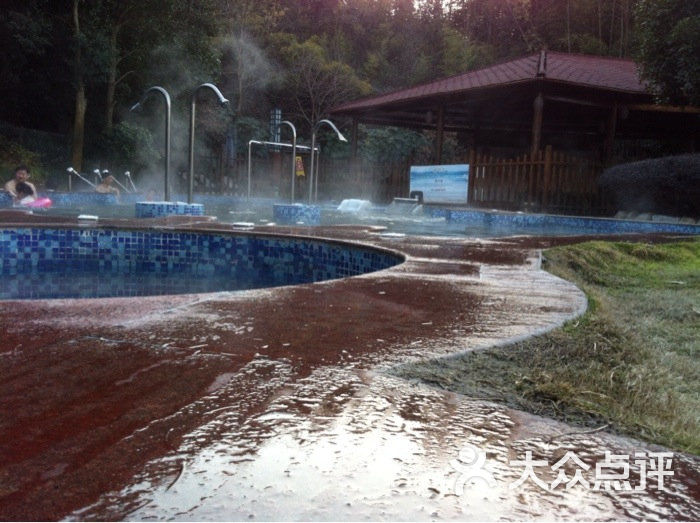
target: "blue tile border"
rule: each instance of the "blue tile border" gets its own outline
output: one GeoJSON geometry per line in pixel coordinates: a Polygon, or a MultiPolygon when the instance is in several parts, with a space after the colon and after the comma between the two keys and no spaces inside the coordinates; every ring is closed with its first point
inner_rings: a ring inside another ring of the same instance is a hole
{"type": "Polygon", "coordinates": [[[302,223],[305,225],[321,225],[321,210],[320,206],[299,204],[273,204],[273,216],[274,220],[281,224],[295,224],[302,223]]]}
{"type": "Polygon", "coordinates": [[[432,217],[441,217],[450,222],[497,228],[513,228],[532,229],[541,234],[549,228],[564,228],[577,230],[584,234],[661,233],[700,234],[700,225],[605,218],[600,218],[580,216],[572,216],[499,212],[470,209],[455,209],[426,206],[426,212],[432,217]]]}
{"type": "MultiPolygon", "coordinates": [[[[179,279],[213,277],[222,285],[212,290],[232,290],[307,283],[362,274],[387,268],[402,262],[404,258],[398,254],[371,247],[305,238],[181,231],[128,230],[105,228],[53,228],[13,227],[0,229],[0,299],[12,299],[19,287],[30,293],[40,290],[43,297],[65,296],[65,288],[51,296],[46,296],[47,288],[33,289],[38,277],[48,274],[71,274],[83,276],[96,273],[104,280],[114,279],[117,287],[121,284],[118,275],[172,275],[179,279]]],[[[54,283],[44,277],[41,285],[50,287],[54,283]]],[[[122,295],[119,288],[114,295],[122,295]]]]}
{"type": "Polygon", "coordinates": [[[149,218],[175,215],[204,216],[204,206],[201,204],[190,204],[182,202],[137,202],[135,205],[135,214],[137,218],[149,218]]]}

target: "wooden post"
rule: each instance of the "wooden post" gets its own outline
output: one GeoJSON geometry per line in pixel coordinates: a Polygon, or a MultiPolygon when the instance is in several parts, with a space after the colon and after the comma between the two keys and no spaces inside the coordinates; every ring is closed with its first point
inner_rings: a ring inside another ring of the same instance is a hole
{"type": "Polygon", "coordinates": [[[476,180],[476,151],[474,147],[469,149],[468,164],[469,162],[468,189],[468,199],[467,203],[470,205],[474,202],[474,195],[476,180]]]}
{"type": "Polygon", "coordinates": [[[441,164],[442,162],[443,145],[444,135],[444,106],[440,106],[438,109],[437,122],[436,129],[435,152],[436,164],[441,164]]]}
{"type": "Polygon", "coordinates": [[[602,161],[604,165],[608,165],[612,158],[614,145],[618,112],[618,107],[616,103],[611,109],[606,126],[606,133],[603,148],[603,156],[602,161]]]}
{"type": "Polygon", "coordinates": [[[544,100],[543,93],[539,92],[533,103],[533,107],[534,111],[532,127],[531,148],[531,152],[533,155],[540,149],[541,143],[541,135],[543,115],[544,100]]]}
{"type": "Polygon", "coordinates": [[[542,199],[541,203],[545,211],[547,206],[549,202],[549,192],[551,184],[552,168],[552,149],[551,145],[547,145],[545,149],[544,168],[544,175],[542,191],[542,199]]]}

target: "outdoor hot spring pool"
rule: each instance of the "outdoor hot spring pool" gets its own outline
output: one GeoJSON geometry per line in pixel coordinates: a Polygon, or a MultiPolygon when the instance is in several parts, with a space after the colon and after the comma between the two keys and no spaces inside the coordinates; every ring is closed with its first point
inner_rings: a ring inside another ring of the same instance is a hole
{"type": "Polygon", "coordinates": [[[405,258],[393,252],[372,247],[325,240],[257,234],[248,234],[100,228],[62,228],[13,227],[0,229],[0,299],[90,298],[219,292],[308,283],[362,274],[387,268],[402,262],[405,258]]]}
{"type": "MultiPolygon", "coordinates": [[[[484,238],[520,235],[537,236],[569,236],[599,234],[658,233],[700,234],[700,224],[668,223],[654,221],[514,212],[467,208],[454,208],[432,205],[370,205],[359,212],[340,212],[338,202],[328,202],[311,206],[279,205],[279,201],[271,199],[228,197],[212,195],[197,195],[196,201],[203,206],[203,214],[215,217],[219,223],[230,224],[241,223],[259,226],[270,225],[332,226],[343,225],[379,226],[391,233],[419,236],[442,236],[484,238]],[[285,207],[290,210],[316,209],[315,220],[305,216],[289,216],[283,221],[274,212],[275,207],[285,207]]],[[[135,217],[134,203],[123,202],[110,205],[92,205],[82,204],[77,201],[70,205],[57,206],[47,211],[35,211],[45,216],[75,217],[84,214],[97,216],[101,219],[131,219],[135,217]]]]}

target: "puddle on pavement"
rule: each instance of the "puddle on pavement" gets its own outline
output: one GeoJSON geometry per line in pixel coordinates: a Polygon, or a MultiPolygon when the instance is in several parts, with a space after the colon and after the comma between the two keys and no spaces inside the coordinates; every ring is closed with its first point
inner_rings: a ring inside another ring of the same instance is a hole
{"type": "MultiPolygon", "coordinates": [[[[626,493],[599,491],[579,486],[544,491],[530,479],[514,489],[525,468],[512,462],[525,459],[526,452],[552,466],[569,450],[591,467],[584,477],[592,481],[592,471],[608,450],[618,456],[650,451],[637,442],[604,434],[570,436],[560,441],[547,442],[545,438],[563,432],[567,426],[540,418],[538,427],[545,435],[520,434],[521,413],[515,413],[503,407],[416,385],[385,375],[332,367],[321,368],[294,385],[285,381],[286,363],[267,361],[252,364],[228,385],[217,389],[217,395],[234,393],[236,379],[254,379],[261,366],[273,366],[278,380],[258,380],[251,392],[272,398],[256,415],[244,417],[245,399],[229,397],[230,408],[220,410],[211,421],[185,437],[177,451],[149,463],[132,486],[104,496],[97,503],[73,514],[70,519],[129,519],[248,520],[423,520],[446,519],[475,520],[518,519],[697,519],[700,515],[697,493],[690,490],[700,476],[700,464],[696,458],[674,455],[673,468],[679,476],[665,478],[666,492],[658,492],[650,485],[646,491],[626,493]],[[476,470],[473,457],[481,455],[484,461],[476,470]]],[[[542,480],[551,483],[558,476],[548,467],[537,470],[542,480]]],[[[567,481],[575,476],[576,467],[565,467],[567,481]]]]}

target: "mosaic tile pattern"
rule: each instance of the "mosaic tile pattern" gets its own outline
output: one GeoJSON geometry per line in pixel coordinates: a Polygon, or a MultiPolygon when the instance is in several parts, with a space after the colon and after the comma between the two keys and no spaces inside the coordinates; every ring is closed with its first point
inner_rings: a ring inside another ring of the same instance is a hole
{"type": "Polygon", "coordinates": [[[202,204],[190,204],[182,202],[137,202],[135,205],[135,213],[137,218],[149,218],[173,215],[179,215],[200,216],[204,215],[204,208],[202,204]]]}
{"type": "Polygon", "coordinates": [[[2,190],[0,190],[0,208],[5,207],[11,207],[12,205],[12,199],[10,195],[6,192],[2,190]]]}
{"type": "Polygon", "coordinates": [[[321,209],[319,206],[298,204],[275,204],[273,207],[273,216],[275,221],[281,224],[295,224],[301,222],[307,225],[321,225],[321,209]]]}
{"type": "Polygon", "coordinates": [[[117,198],[114,194],[107,194],[92,192],[50,192],[42,195],[50,198],[54,207],[90,206],[109,205],[115,205],[119,202],[117,198]]]}
{"type": "MultiPolygon", "coordinates": [[[[401,256],[370,248],[331,242],[282,237],[169,231],[135,231],[94,228],[85,229],[9,228],[0,231],[0,297],[11,298],[13,289],[32,287],[36,281],[50,288],[51,282],[41,276],[47,274],[98,275],[103,279],[119,279],[120,275],[174,275],[176,280],[200,280],[204,278],[219,278],[212,290],[233,290],[305,283],[356,275],[387,268],[403,261],[401,256]]],[[[200,283],[195,282],[195,290],[177,292],[202,292],[200,283]]],[[[132,288],[124,280],[114,285],[132,288]]]]}
{"type": "Polygon", "coordinates": [[[627,220],[578,216],[567,216],[540,214],[501,213],[468,209],[455,209],[431,207],[427,207],[426,212],[432,217],[441,217],[451,222],[494,228],[514,228],[531,229],[539,231],[560,228],[573,229],[592,234],[645,233],[665,233],[700,234],[700,225],[627,220]]]}

